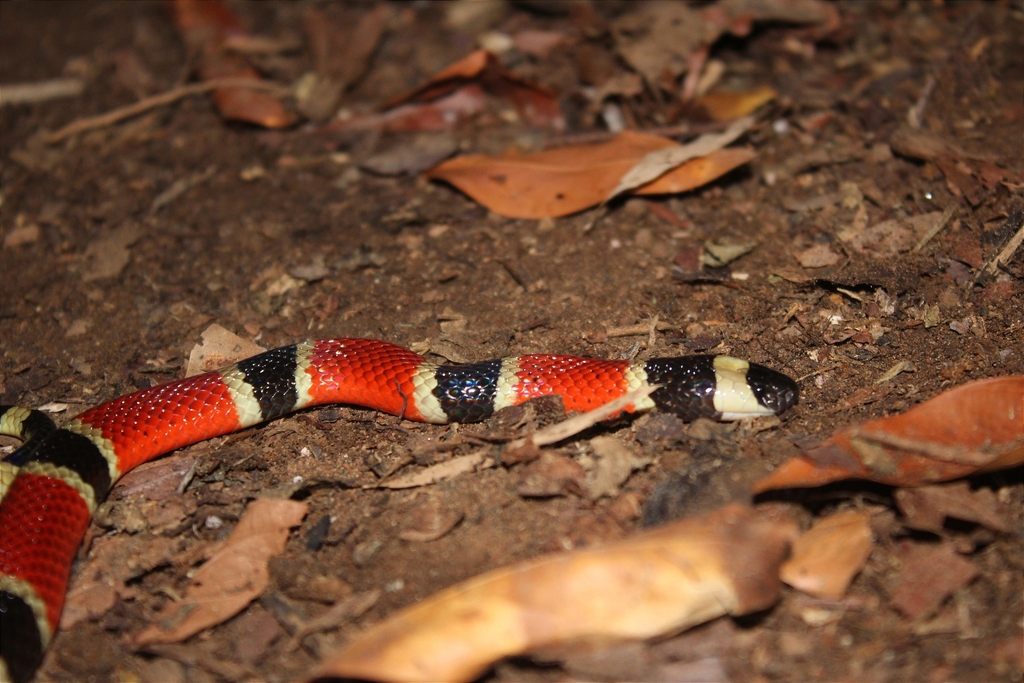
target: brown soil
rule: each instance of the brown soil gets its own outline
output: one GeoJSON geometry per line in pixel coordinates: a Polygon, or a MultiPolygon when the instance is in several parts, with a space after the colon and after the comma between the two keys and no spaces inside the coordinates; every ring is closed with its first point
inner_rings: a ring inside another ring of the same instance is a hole
{"type": "MultiPolygon", "coordinates": [[[[1024,169],[1024,57],[1020,3],[843,3],[844,29],[809,55],[792,49],[787,25],[761,25],[749,38],[721,40],[712,52],[756,84],[772,84],[783,96],[750,140],[760,155],[750,166],[696,192],[653,201],[679,218],[671,224],[645,199],[622,201],[588,233],[590,214],[543,222],[502,218],[445,185],[354,171],[369,154],[407,143],[403,135],[319,135],[300,128],[276,133],[223,122],[202,96],[51,147],[30,143],[33,135],[135,100],[111,66],[120,50],[132,50],[163,90],[182,78],[185,51],[162,4],[113,2],[7,3],[0,5],[0,83],[40,80],[70,70],[89,79],[82,97],[0,109],[0,230],[5,237],[34,224],[38,234],[0,249],[0,403],[67,403],[61,420],[103,400],[177,377],[201,332],[214,321],[268,348],[315,337],[367,337],[429,347],[450,361],[470,361],[538,351],[621,358],[639,340],[641,356],[681,355],[696,350],[749,358],[801,378],[802,402],[774,428],[758,433],[726,426],[652,439],[654,416],[622,420],[599,430],[617,434],[654,463],[628,480],[619,496],[591,502],[571,491],[547,497],[520,496],[525,466],[497,467],[410,492],[360,489],[406,459],[416,468],[479,448],[455,434],[494,428],[422,426],[352,408],[315,410],[171,454],[197,467],[191,486],[154,507],[145,495],[117,489],[92,526],[92,547],[119,535],[148,558],[167,536],[181,541],[140,571],[110,608],[58,633],[41,671],[41,680],[295,680],[353,632],[426,595],[483,571],[544,553],[627,535],[641,526],[640,502],[653,520],[705,511],[729,500],[748,500],[751,480],[841,425],[898,412],[971,379],[1024,372],[1024,249],[994,275],[978,274],[1020,226],[1024,169]],[[130,641],[183,586],[211,543],[225,537],[250,500],[301,478],[294,492],[311,510],[273,566],[271,587],[241,615],[178,646],[135,652],[130,641]],[[864,211],[869,225],[950,208],[953,219],[921,249],[881,258],[846,251],[835,235],[864,211]],[[929,75],[936,83],[923,108],[923,131],[944,135],[967,150],[956,160],[992,164],[1007,171],[1006,181],[981,182],[973,165],[956,185],[936,163],[892,153],[891,137],[918,101],[929,75]],[[730,268],[748,277],[721,283],[683,283],[673,277],[673,257],[707,240],[758,243],[730,268]],[[287,630],[325,611],[323,585],[329,599],[378,588],[382,596],[368,611],[292,648],[287,630]],[[439,507],[463,520],[443,537],[425,544],[400,540],[399,533],[439,507]],[[656,318],[675,327],[655,337],[602,338],[600,331],[656,318]],[[276,294],[272,286],[291,270],[321,262],[327,275],[276,294]],[[843,256],[830,268],[802,269],[795,256],[818,244],[843,256]],[[195,185],[154,212],[152,201],[175,183],[207,172],[195,185]],[[128,262],[108,277],[97,271],[122,251],[128,262]],[[913,364],[892,380],[875,382],[900,361],[913,364]]],[[[789,590],[776,608],[751,619],[720,624],[615,659],[612,678],[630,676],[630,658],[685,660],[686,642],[718,657],[727,680],[1021,680],[1022,665],[1024,482],[1019,468],[972,482],[992,491],[1015,532],[999,535],[959,526],[946,533],[982,572],[924,621],[910,622],[889,604],[900,539],[931,540],[902,528],[888,488],[841,484],[784,503],[800,519],[858,505],[875,511],[876,548],[843,601],[817,601],[789,590]]],[[[403,91],[473,48],[472,35],[445,28],[440,5],[408,4],[348,103],[372,105],[403,91]]],[[[545,134],[491,113],[456,132],[465,149],[499,150],[512,143],[536,147],[545,134]]],[[[255,33],[302,35],[298,5],[237,4],[255,33]]],[[[592,678],[602,670],[540,666],[515,659],[492,670],[492,680],[592,678]]],[[[520,71],[566,93],[575,84],[571,49],[520,71]]],[[[572,32],[569,16],[530,13],[524,3],[501,21],[572,32]]],[[[290,80],[310,67],[305,54],[279,66],[278,77],[290,80]]],[[[87,550],[76,567],[76,581],[104,572],[87,550]]],[[[635,105],[641,128],[662,124],[649,101],[635,105]]],[[[559,449],[572,458],[587,446],[582,438],[559,449]]],[[[631,11],[628,5],[597,3],[600,13],[631,11]]],[[[591,131],[591,121],[577,121],[570,132],[591,131]]]]}

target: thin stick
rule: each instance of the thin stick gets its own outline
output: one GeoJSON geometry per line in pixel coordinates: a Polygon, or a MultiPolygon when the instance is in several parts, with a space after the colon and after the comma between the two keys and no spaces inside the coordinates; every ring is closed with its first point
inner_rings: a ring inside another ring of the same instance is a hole
{"type": "Polygon", "coordinates": [[[186,97],[224,88],[247,88],[287,94],[291,91],[280,84],[241,78],[223,78],[177,87],[160,94],[145,98],[133,104],[118,108],[97,116],[79,119],[53,133],[46,135],[44,139],[48,144],[57,143],[73,135],[89,130],[109,126],[157,107],[164,106],[186,97]]]}
{"type": "Polygon", "coordinates": [[[73,78],[62,78],[57,79],[25,83],[19,83],[7,84],[0,86],[0,107],[13,104],[34,103],[60,98],[78,96],[84,91],[85,85],[83,79],[73,78]]]}
{"type": "Polygon", "coordinates": [[[1006,245],[994,259],[987,264],[984,270],[990,274],[995,274],[998,269],[999,264],[1008,264],[1012,256],[1024,241],[1024,220],[1019,212],[1014,212],[1017,213],[1016,218],[1021,224],[1020,228],[1011,238],[1006,245]]]}

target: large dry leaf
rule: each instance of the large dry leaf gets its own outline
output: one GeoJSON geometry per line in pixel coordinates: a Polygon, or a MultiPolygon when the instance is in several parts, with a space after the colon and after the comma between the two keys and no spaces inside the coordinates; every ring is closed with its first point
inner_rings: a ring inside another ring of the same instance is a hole
{"type": "Polygon", "coordinates": [[[279,499],[257,499],[251,503],[221,549],[194,574],[191,585],[181,601],[169,603],[154,620],[154,624],[138,635],[135,641],[137,645],[178,642],[233,616],[261,594],[269,581],[268,560],[284,550],[290,529],[301,522],[308,508],[305,503],[279,499]]]}
{"type": "Polygon", "coordinates": [[[767,520],[745,506],[731,505],[702,517],[680,521],[604,547],[546,556],[508,568],[496,570],[454,586],[409,607],[352,639],[317,675],[384,681],[472,681],[501,657],[523,653],[553,654],[673,633],[724,614],[743,614],[766,608],[776,601],[780,585],[778,569],[796,532],[792,522],[767,520]]]}
{"type": "MultiPolygon", "coordinates": [[[[427,177],[449,182],[489,209],[507,217],[535,219],[568,215],[597,205],[609,197],[624,176],[652,151],[680,147],[671,139],[625,130],[608,143],[557,148],[534,153],[523,153],[512,150],[498,156],[466,155],[445,162],[426,173],[427,177]]],[[[701,186],[753,158],[750,150],[721,149],[706,157],[691,160],[670,170],[649,184],[635,189],[635,193],[650,194],[678,192],[701,186]]]]}
{"type": "Polygon", "coordinates": [[[896,486],[916,486],[950,480],[977,473],[1012,467],[1024,463],[1024,376],[1017,375],[976,381],[950,390],[904,413],[841,430],[820,446],[788,461],[755,485],[755,492],[784,488],[817,486],[844,479],[863,479],[896,486]]]}

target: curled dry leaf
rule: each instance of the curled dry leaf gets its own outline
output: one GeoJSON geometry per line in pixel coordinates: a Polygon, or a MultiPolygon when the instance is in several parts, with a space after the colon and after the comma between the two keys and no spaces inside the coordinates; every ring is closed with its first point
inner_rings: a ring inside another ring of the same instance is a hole
{"type": "MultiPolygon", "coordinates": [[[[625,175],[650,153],[662,149],[679,147],[672,139],[624,130],[610,142],[593,145],[568,146],[526,154],[511,150],[499,156],[465,155],[447,161],[427,172],[426,177],[448,182],[491,210],[508,217],[536,219],[569,215],[600,204],[611,196],[625,175]]],[[[753,158],[754,152],[748,149],[718,149],[674,167],[662,168],[662,175],[632,190],[635,194],[660,194],[680,192],[704,185],[753,158]]]]}
{"type": "Polygon", "coordinates": [[[251,503],[221,549],[206,562],[193,576],[192,583],[181,601],[168,603],[151,626],[137,636],[136,645],[178,642],[233,616],[261,594],[269,581],[268,560],[283,551],[290,529],[300,523],[306,513],[308,505],[296,501],[277,499],[257,499],[251,503]]]}
{"type": "Polygon", "coordinates": [[[1018,375],[976,381],[947,391],[904,413],[843,429],[819,446],[782,464],[777,470],[755,484],[755,492],[784,488],[818,486],[844,479],[862,479],[897,486],[916,486],[950,480],[973,474],[1012,467],[1024,463],[1024,376],[1018,375]]]}
{"type": "Polygon", "coordinates": [[[406,609],[357,636],[323,666],[318,675],[374,680],[431,681],[471,681],[502,657],[535,651],[549,655],[566,648],[576,652],[591,647],[670,634],[725,614],[743,614],[763,609],[776,602],[780,585],[778,569],[796,532],[792,522],[767,520],[745,506],[729,505],[705,516],[677,522],[607,546],[541,557],[513,567],[496,570],[449,588],[406,609]]]}
{"type": "Polygon", "coordinates": [[[834,600],[842,598],[851,581],[864,566],[872,548],[873,542],[869,514],[857,511],[844,511],[821,520],[794,542],[792,554],[781,568],[781,578],[787,584],[816,597],[834,600]]]}

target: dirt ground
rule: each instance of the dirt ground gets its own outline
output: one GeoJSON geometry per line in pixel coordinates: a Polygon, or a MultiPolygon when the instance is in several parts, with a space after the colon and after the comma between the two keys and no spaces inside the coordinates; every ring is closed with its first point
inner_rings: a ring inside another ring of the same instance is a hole
{"type": "MultiPolygon", "coordinates": [[[[0,3],[0,84],[76,75],[88,82],[80,97],[0,108],[0,404],[68,404],[59,421],[103,400],[178,377],[199,335],[213,322],[269,348],[314,337],[377,337],[459,363],[533,352],[613,357],[725,353],[765,364],[800,379],[801,403],[769,429],[664,426],[655,415],[619,420],[559,446],[557,452],[579,459],[596,433],[614,433],[652,462],[629,478],[616,495],[592,501],[570,488],[535,486],[528,464],[495,467],[412,490],[363,489],[399,465],[416,469],[481,447],[461,435],[486,432],[495,426],[429,427],[349,407],[313,410],[174,452],[158,466],[172,484],[125,480],[100,510],[77,566],[72,591],[119,563],[136,567],[115,596],[57,635],[38,678],[59,681],[282,681],[299,679],[354,632],[456,581],[539,554],[626,536],[643,525],[750,499],[750,483],[805,446],[848,424],[896,413],[969,380],[1024,372],[1024,248],[992,273],[984,268],[1021,226],[1024,167],[1024,16],[1019,2],[843,2],[843,28],[815,44],[784,24],[759,24],[749,36],[720,39],[710,53],[745,85],[770,85],[780,92],[748,139],[759,155],[752,163],[699,190],[676,196],[620,201],[588,232],[592,212],[546,221],[505,219],[444,184],[359,170],[371,155],[408,145],[412,133],[320,133],[302,125],[276,132],[223,121],[203,96],[47,146],[33,136],[136,100],[119,65],[129,52],[151,77],[150,92],[171,88],[187,74],[187,55],[164,4],[83,2],[0,3]],[[137,650],[130,644],[255,498],[284,487],[311,510],[271,567],[271,586],[240,615],[183,643],[137,650]],[[836,235],[860,219],[870,226],[951,209],[949,221],[919,249],[899,247],[886,254],[854,251],[836,235]],[[673,259],[709,241],[756,244],[724,282],[680,281],[673,259]],[[958,172],[893,140],[916,106],[922,131],[956,143],[958,172]],[[340,599],[380,591],[368,609],[294,643],[290,634],[340,599]],[[402,532],[438,519],[457,520],[452,530],[427,543],[402,540],[402,532]],[[656,319],[672,327],[655,335],[607,336],[607,330],[656,319]],[[806,268],[801,258],[827,251],[841,257],[832,265],[806,268]],[[173,492],[189,468],[195,475],[184,494],[173,492]],[[904,372],[880,382],[884,373],[902,361],[904,372]]],[[[1021,681],[1024,664],[1024,480],[1020,467],[972,480],[973,490],[991,489],[1011,534],[954,524],[941,533],[980,569],[979,575],[925,618],[910,620],[890,605],[900,542],[932,542],[938,536],[903,528],[890,488],[850,483],[775,498],[803,524],[836,509],[870,509],[876,546],[844,599],[827,602],[788,589],[776,608],[739,620],[725,619],[653,645],[557,663],[506,660],[486,675],[491,680],[643,679],[658,670],[665,680],[1021,681]]],[[[402,3],[366,74],[344,97],[344,106],[368,108],[406,91],[469,52],[483,31],[539,28],[575,36],[616,65],[605,40],[582,33],[571,15],[537,3],[511,4],[478,25],[451,28],[439,3],[402,3]]],[[[462,151],[534,149],[563,136],[602,130],[580,99],[580,41],[508,67],[559,92],[570,114],[564,134],[529,127],[497,105],[454,131],[462,151]]],[[[233,3],[254,34],[302,36],[301,4],[233,3]]],[[[641,95],[629,104],[633,127],[668,126],[669,104],[641,95]]],[[[274,66],[277,80],[295,79],[310,67],[302,48],[274,66]]],[[[631,3],[594,3],[604,20],[637,10],[631,3]]]]}

